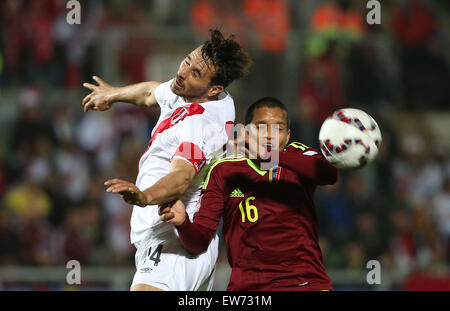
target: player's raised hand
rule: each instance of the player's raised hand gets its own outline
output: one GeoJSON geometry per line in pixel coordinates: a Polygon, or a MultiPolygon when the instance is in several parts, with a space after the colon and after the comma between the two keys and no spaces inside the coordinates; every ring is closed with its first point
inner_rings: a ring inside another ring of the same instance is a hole
{"type": "Polygon", "coordinates": [[[107,181],[103,184],[110,187],[106,188],[106,192],[114,193],[118,193],[122,198],[126,202],[130,204],[137,205],[143,207],[149,205],[148,199],[145,194],[136,187],[136,185],[130,182],[118,179],[112,179],[107,181]]]}
{"type": "Polygon", "coordinates": [[[112,106],[113,102],[112,97],[116,89],[116,88],[103,81],[103,80],[96,76],[93,76],[93,78],[99,85],[95,85],[90,83],[83,83],[83,86],[87,88],[92,91],[92,92],[83,99],[82,104],[85,113],[89,110],[94,110],[101,111],[108,110],[112,106]]]}
{"type": "Polygon", "coordinates": [[[261,130],[264,133],[264,129],[258,129],[254,126],[246,126],[246,130],[244,142],[243,147],[243,152],[245,155],[245,157],[253,160],[256,159],[262,160],[264,161],[270,159],[272,147],[272,141],[269,142],[267,138],[263,139],[266,134],[261,134],[261,130]]]}
{"type": "Polygon", "coordinates": [[[161,220],[172,224],[176,226],[179,226],[183,224],[187,216],[185,206],[181,200],[176,200],[159,206],[159,212],[160,218],[161,220]]]}

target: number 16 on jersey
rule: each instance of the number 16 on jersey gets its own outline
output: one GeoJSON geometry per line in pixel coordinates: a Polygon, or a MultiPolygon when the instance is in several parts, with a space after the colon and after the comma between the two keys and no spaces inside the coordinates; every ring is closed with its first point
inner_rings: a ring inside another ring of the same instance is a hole
{"type": "Polygon", "coordinates": [[[251,201],[256,199],[252,196],[245,199],[245,210],[243,204],[244,200],[243,200],[239,203],[239,207],[241,214],[243,224],[247,220],[253,223],[257,221],[258,219],[258,211],[255,205],[251,205],[250,202],[251,201]]]}

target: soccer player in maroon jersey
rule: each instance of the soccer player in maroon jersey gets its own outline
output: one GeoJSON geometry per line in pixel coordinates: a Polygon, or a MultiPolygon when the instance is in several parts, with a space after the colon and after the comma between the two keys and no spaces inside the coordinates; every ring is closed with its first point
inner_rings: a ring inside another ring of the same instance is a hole
{"type": "MultiPolygon", "coordinates": [[[[232,269],[228,290],[332,290],[332,283],[325,270],[318,241],[318,225],[313,198],[315,189],[319,185],[334,184],[337,180],[337,169],[326,160],[317,150],[295,142],[288,145],[290,134],[287,110],[281,102],[273,98],[263,98],[249,107],[246,116],[246,123],[270,125],[278,125],[278,131],[266,131],[267,146],[258,145],[257,160],[250,160],[249,155],[256,154],[249,147],[249,135],[246,135],[246,157],[230,157],[217,161],[209,172],[202,191],[201,207],[193,218],[193,222],[187,217],[183,203],[179,200],[159,208],[161,219],[175,225],[181,242],[190,253],[197,255],[205,251],[219,224],[220,218],[223,217],[223,234],[226,245],[228,260],[232,269]],[[275,135],[278,135],[279,146],[271,146],[278,149],[279,162],[277,166],[265,171],[260,169],[263,151],[275,140],[275,135]]],[[[258,143],[263,140],[258,130],[258,143]]]]}

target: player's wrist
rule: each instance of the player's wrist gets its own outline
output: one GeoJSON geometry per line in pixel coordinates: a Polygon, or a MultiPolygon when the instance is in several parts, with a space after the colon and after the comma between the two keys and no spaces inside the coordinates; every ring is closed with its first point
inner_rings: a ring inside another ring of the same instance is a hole
{"type": "Polygon", "coordinates": [[[151,193],[144,193],[145,195],[145,201],[146,205],[152,205],[152,200],[153,202],[154,198],[151,193]]]}
{"type": "Polygon", "coordinates": [[[111,87],[111,89],[105,97],[105,98],[109,105],[111,105],[116,102],[121,100],[121,89],[118,87],[111,87]]]}
{"type": "Polygon", "coordinates": [[[175,224],[175,226],[177,229],[182,231],[188,224],[188,222],[190,223],[189,219],[188,218],[186,213],[184,213],[181,217],[181,218],[177,224],[175,224]]]}
{"type": "Polygon", "coordinates": [[[138,205],[141,207],[145,207],[149,205],[150,205],[152,199],[150,195],[144,192],[142,192],[142,193],[139,197],[138,205]]]}

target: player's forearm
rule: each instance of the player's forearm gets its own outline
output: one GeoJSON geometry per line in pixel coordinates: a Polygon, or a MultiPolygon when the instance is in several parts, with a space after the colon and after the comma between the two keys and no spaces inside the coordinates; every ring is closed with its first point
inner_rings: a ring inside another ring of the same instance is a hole
{"type": "Polygon", "coordinates": [[[186,214],[186,218],[182,225],[176,227],[179,234],[180,241],[185,249],[190,253],[196,256],[206,251],[212,238],[214,234],[214,231],[200,225],[196,223],[192,223],[186,214]]]}
{"type": "Polygon", "coordinates": [[[153,81],[143,82],[122,87],[116,87],[114,92],[110,96],[110,102],[125,102],[133,104],[139,106],[149,107],[157,104],[154,95],[155,88],[161,83],[153,81]]]}
{"type": "Polygon", "coordinates": [[[285,167],[294,171],[303,177],[310,180],[319,185],[333,184],[337,181],[338,173],[338,169],[331,164],[325,159],[320,157],[308,156],[300,154],[287,152],[279,152],[279,162],[280,166],[285,167]]]}
{"type": "Polygon", "coordinates": [[[193,178],[189,174],[179,171],[175,171],[168,174],[162,178],[156,183],[151,187],[143,191],[147,198],[148,205],[159,205],[170,202],[178,198],[185,193],[189,186],[193,178]]]}

